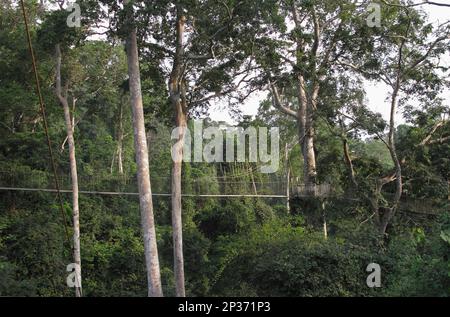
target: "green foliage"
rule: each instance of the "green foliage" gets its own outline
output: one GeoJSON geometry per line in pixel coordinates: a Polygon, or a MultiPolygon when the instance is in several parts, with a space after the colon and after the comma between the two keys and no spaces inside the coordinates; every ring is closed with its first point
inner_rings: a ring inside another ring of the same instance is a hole
{"type": "Polygon", "coordinates": [[[394,239],[391,243],[388,250],[388,255],[393,264],[393,270],[390,275],[389,283],[385,291],[387,296],[415,296],[438,297],[446,297],[450,296],[450,263],[448,257],[450,253],[450,244],[442,237],[449,228],[449,214],[447,213],[441,217],[440,223],[435,225],[432,231],[424,235],[423,230],[421,239],[414,238],[414,234],[407,234],[394,239]]]}
{"type": "MultiPolygon", "coordinates": [[[[404,209],[397,211],[394,223],[383,240],[374,226],[375,216],[365,196],[374,189],[374,180],[392,173],[392,160],[383,139],[386,123],[382,117],[365,107],[365,92],[362,77],[350,78],[336,61],[316,74],[310,70],[318,61],[316,56],[297,52],[301,65],[287,65],[285,55],[297,39],[310,49],[313,44],[313,24],[306,20],[303,30],[293,29],[285,19],[293,1],[175,1],[185,8],[192,37],[188,50],[186,85],[192,118],[208,112],[208,102],[196,104],[195,100],[226,91],[231,110],[253,89],[265,89],[269,77],[276,80],[294,109],[299,106],[294,79],[299,71],[304,72],[308,87],[317,75],[323,86],[319,97],[315,125],[318,181],[331,184],[340,197],[299,199],[291,198],[289,214],[284,199],[183,197],[183,239],[187,295],[197,296],[450,296],[450,216],[448,212],[449,143],[445,141],[449,134],[448,107],[437,95],[445,84],[445,76],[435,73],[428,61],[418,69],[405,72],[404,92],[419,103],[420,108],[403,98],[400,105],[409,124],[398,126],[395,135],[398,154],[402,161],[405,199],[413,198],[428,201],[432,215],[416,215],[404,209]],[[366,266],[374,261],[382,267],[382,289],[368,289],[366,266]],[[343,154],[343,139],[348,141],[359,188],[354,190],[343,154]],[[257,76],[249,76],[246,89],[236,91],[235,80],[246,66],[258,67],[257,76]],[[322,231],[324,216],[328,226],[328,240],[322,231]],[[437,125],[435,132],[426,144],[420,145],[437,125]],[[208,56],[212,53],[216,59],[191,57],[208,56]],[[354,122],[341,114],[352,115],[354,122]]],[[[54,51],[56,43],[61,45],[63,58],[63,78],[68,81],[72,117],[76,123],[75,136],[80,189],[137,192],[134,177],[136,170],[126,59],[123,45],[117,41],[130,29],[118,1],[82,1],[83,28],[70,28],[66,25],[67,11],[59,9],[40,8],[37,0],[26,1],[32,40],[38,60],[38,70],[49,123],[49,130],[62,187],[70,188],[69,167],[62,108],[54,96],[54,51]],[[99,9],[99,3],[107,5],[112,15],[108,39],[92,40],[92,24],[107,13],[99,9]],[[118,169],[119,148],[122,154],[123,174],[118,169]]],[[[66,286],[66,267],[71,261],[71,200],[69,194],[63,194],[64,221],[53,193],[0,191],[0,296],[73,296],[73,291],[66,286]]],[[[38,105],[20,10],[8,0],[0,3],[0,186],[49,188],[54,186],[47,147],[38,105]]],[[[138,200],[135,196],[95,196],[81,194],[80,199],[81,248],[83,287],[85,296],[147,296],[147,285],[138,200]]],[[[315,6],[318,20],[331,25],[323,30],[323,45],[337,39],[331,58],[336,60],[343,56],[364,70],[368,79],[377,79],[380,71],[394,78],[393,53],[410,22],[414,29],[405,51],[409,59],[417,59],[426,48],[426,40],[434,32],[418,11],[412,10],[408,16],[396,6],[383,6],[383,28],[366,28],[364,9],[349,1],[310,0],[302,2],[298,9],[308,16],[315,6]],[[335,13],[344,22],[338,30],[333,24],[335,13]]],[[[152,189],[154,193],[170,193],[172,110],[167,95],[168,61],[174,48],[174,1],[133,1],[139,40],[143,100],[150,158],[152,189]]],[[[253,193],[252,182],[269,183],[271,178],[258,172],[256,164],[246,162],[237,164],[184,163],[182,176],[183,194],[253,193]]],[[[247,118],[239,123],[240,127],[255,126],[281,127],[280,145],[292,145],[292,149],[283,157],[277,177],[285,179],[288,166],[292,181],[301,184],[303,165],[296,121],[275,111],[268,99],[263,101],[256,119],[247,118]]],[[[164,295],[174,296],[173,251],[170,198],[157,196],[153,199],[164,295]]],[[[448,48],[440,44],[431,49],[430,56],[437,57],[448,48]]],[[[385,197],[393,188],[386,184],[385,197]]]]}
{"type": "Polygon", "coordinates": [[[251,224],[255,222],[256,217],[251,205],[245,200],[242,201],[238,200],[225,201],[223,205],[215,205],[209,206],[199,214],[195,220],[199,227],[199,230],[204,233],[207,238],[214,239],[220,236],[227,235],[239,234],[248,230],[249,230],[251,224]]]}
{"type": "Polygon", "coordinates": [[[352,296],[375,295],[365,284],[365,268],[368,263],[379,262],[380,258],[370,248],[343,243],[338,240],[325,240],[318,234],[308,234],[300,227],[295,227],[279,221],[274,221],[268,223],[261,228],[255,228],[252,232],[240,239],[234,240],[234,247],[227,253],[234,255],[227,265],[214,289],[217,295],[238,294],[244,289],[249,288],[254,295],[261,296],[352,296]]]}

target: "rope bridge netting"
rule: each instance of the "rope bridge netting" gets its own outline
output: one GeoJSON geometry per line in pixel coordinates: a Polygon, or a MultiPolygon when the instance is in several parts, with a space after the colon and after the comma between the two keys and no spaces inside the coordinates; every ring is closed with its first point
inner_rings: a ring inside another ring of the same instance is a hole
{"type": "MultiPolygon", "coordinates": [[[[288,198],[286,176],[266,174],[262,180],[260,174],[251,180],[251,171],[239,174],[227,176],[208,176],[187,180],[183,178],[183,197],[215,197],[219,198],[246,197],[284,199],[288,198]]],[[[116,175],[109,175],[79,176],[79,189],[81,194],[108,195],[137,196],[138,192],[137,180],[136,176],[116,175]]],[[[56,192],[52,174],[48,172],[29,169],[0,171],[0,191],[8,191],[56,192]]],[[[353,202],[358,201],[357,197],[336,193],[332,184],[320,184],[316,186],[314,194],[309,193],[304,184],[291,180],[289,188],[289,198],[298,198],[312,197],[320,199],[339,199],[353,202]]],[[[419,199],[403,195],[399,209],[402,212],[431,215],[437,215],[448,208],[449,202],[445,200],[419,199]]],[[[153,196],[171,197],[171,178],[169,174],[165,176],[151,176],[153,196]]],[[[62,193],[71,193],[71,181],[69,175],[63,174],[59,176],[62,193]]],[[[390,194],[385,194],[386,198],[390,194]]]]}
{"type": "MultiPolygon", "coordinates": [[[[248,175],[224,176],[208,176],[192,179],[183,179],[183,196],[246,196],[282,198],[286,198],[287,187],[285,178],[275,175],[267,175],[262,179],[249,180],[248,175]]],[[[138,189],[137,180],[136,176],[114,175],[95,175],[91,176],[79,176],[79,193],[129,195],[138,195],[138,189]]],[[[6,171],[0,171],[0,187],[4,190],[11,189],[35,191],[47,191],[51,192],[55,190],[52,174],[44,171],[31,170],[6,171]]],[[[151,176],[152,190],[155,196],[170,196],[171,190],[170,186],[172,177],[168,176],[151,176]]],[[[71,186],[71,182],[70,175],[63,174],[59,176],[62,192],[70,192],[71,186]]]]}

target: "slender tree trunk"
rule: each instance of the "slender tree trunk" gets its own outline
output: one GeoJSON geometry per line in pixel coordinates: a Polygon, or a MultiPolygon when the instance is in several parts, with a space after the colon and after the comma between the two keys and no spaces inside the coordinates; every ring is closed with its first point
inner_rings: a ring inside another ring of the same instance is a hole
{"type": "Polygon", "coordinates": [[[308,98],[308,94],[306,90],[305,81],[302,75],[298,75],[298,97],[299,101],[298,120],[297,118],[299,129],[299,142],[301,146],[304,164],[304,176],[305,188],[308,195],[315,195],[317,173],[316,164],[316,159],[314,149],[314,142],[315,134],[313,112],[314,112],[313,105],[313,101],[308,98]]]}
{"type": "Polygon", "coordinates": [[[315,196],[317,180],[316,163],[314,148],[314,129],[312,126],[312,121],[308,125],[308,131],[305,137],[303,147],[304,164],[304,168],[305,184],[307,192],[311,195],[315,196]]]}
{"type": "Polygon", "coordinates": [[[133,26],[126,40],[126,50],[127,56],[131,103],[134,132],[134,139],[136,155],[136,160],[138,168],[137,174],[138,180],[140,204],[142,228],[144,241],[144,247],[147,273],[148,283],[148,295],[151,297],[163,297],[160,275],[160,270],[157,246],[156,234],[153,210],[152,195],[150,179],[148,148],[145,128],[139,64],[136,29],[133,26]]]}
{"type": "Polygon", "coordinates": [[[379,217],[379,229],[381,234],[384,235],[388,226],[395,214],[398,208],[402,194],[403,189],[402,174],[402,169],[400,161],[397,154],[395,140],[395,120],[398,107],[398,99],[401,87],[403,75],[402,69],[403,59],[403,49],[407,39],[403,39],[399,48],[397,68],[397,74],[395,82],[393,85],[393,90],[391,100],[390,119],[389,128],[388,149],[395,167],[395,172],[393,176],[391,176],[390,181],[395,181],[395,185],[396,189],[394,198],[390,208],[387,208],[382,217],[379,217]]]}
{"type": "Polygon", "coordinates": [[[117,158],[117,162],[119,175],[123,175],[124,172],[123,167],[123,142],[124,138],[123,123],[123,104],[121,99],[121,102],[119,106],[119,114],[117,120],[118,120],[117,125],[118,125],[117,130],[116,136],[117,138],[117,146],[116,150],[113,154],[113,157],[112,157],[110,170],[111,174],[113,173],[116,160],[116,156],[117,158]]]}
{"type": "Polygon", "coordinates": [[[327,239],[328,239],[328,228],[326,214],[326,205],[325,201],[322,201],[321,205],[322,209],[323,225],[324,238],[327,239]]]}
{"type": "MultiPolygon", "coordinates": [[[[77,124],[75,121],[75,115],[74,117],[75,112],[77,99],[75,98],[73,98],[72,103],[72,120],[71,118],[72,124],[71,123],[72,129],[73,133],[77,124]]],[[[66,144],[68,140],[68,136],[67,135],[63,142],[61,146],[61,154],[64,151],[65,145],[66,144]]]]}
{"type": "MultiPolygon", "coordinates": [[[[66,128],[68,137],[69,155],[71,175],[72,192],[73,208],[73,224],[74,256],[75,263],[79,266],[81,273],[80,235],[79,208],[78,178],[77,175],[77,166],[75,152],[75,145],[71,123],[70,118],[70,111],[68,107],[64,106],[64,113],[66,124],[66,128]]],[[[76,288],[76,295],[82,297],[81,278],[81,274],[80,275],[79,287],[76,288]]]]}
{"type": "Polygon", "coordinates": [[[289,166],[288,166],[287,170],[286,179],[286,203],[287,213],[289,214],[291,210],[290,205],[290,184],[291,170],[289,166]]]}
{"type": "Polygon", "coordinates": [[[448,201],[450,201],[450,178],[448,181],[448,201]]]}
{"type": "Polygon", "coordinates": [[[59,100],[63,107],[67,136],[67,140],[69,147],[69,158],[72,190],[73,218],[73,252],[74,262],[77,266],[75,277],[77,278],[76,282],[75,293],[77,297],[82,297],[81,270],[80,238],[79,207],[79,197],[78,186],[77,167],[75,151],[74,130],[70,113],[70,110],[67,98],[67,86],[63,90],[61,82],[61,49],[59,43],[56,46],[56,93],[59,100]]]}
{"type": "Polygon", "coordinates": [[[115,161],[115,158],[117,154],[117,150],[113,153],[110,167],[110,173],[113,174],[115,161]]]}
{"type": "Polygon", "coordinates": [[[172,219],[174,258],[174,268],[176,292],[176,297],[185,297],[184,257],[183,254],[182,223],[182,168],[183,148],[187,126],[187,110],[185,84],[183,79],[184,53],[184,47],[183,40],[185,29],[185,18],[181,8],[177,6],[176,46],[176,50],[173,63],[173,67],[169,82],[170,99],[175,113],[175,123],[179,133],[178,137],[174,146],[173,150],[176,155],[176,158],[173,163],[172,174],[172,219]]]}
{"type": "MultiPolygon", "coordinates": [[[[181,184],[182,174],[182,162],[174,162],[172,172],[172,218],[174,258],[174,269],[176,288],[176,297],[185,297],[184,272],[183,241],[182,238],[182,202],[181,198],[182,188],[181,184]]],[[[182,148],[184,140],[184,133],[181,133],[178,138],[179,145],[174,145],[174,149],[182,158],[183,152],[182,148]]]]}
{"type": "Polygon", "coordinates": [[[290,183],[291,171],[289,163],[289,155],[290,149],[288,144],[286,142],[285,149],[285,160],[286,180],[286,204],[287,212],[289,215],[290,211],[290,183]]]}
{"type": "Polygon", "coordinates": [[[122,175],[124,174],[123,163],[123,145],[122,141],[121,141],[118,146],[118,164],[119,174],[122,175]]]}
{"type": "Polygon", "coordinates": [[[388,142],[390,155],[395,167],[395,185],[396,189],[393,201],[391,207],[386,210],[384,215],[380,220],[380,233],[385,234],[388,225],[391,221],[394,216],[399,205],[402,194],[403,189],[402,174],[402,169],[401,164],[396,151],[395,138],[395,118],[398,106],[398,96],[400,89],[401,80],[399,74],[395,85],[392,97],[391,105],[390,124],[389,137],[388,142]]]}
{"type": "Polygon", "coordinates": [[[343,138],[343,147],[345,160],[347,164],[351,181],[355,188],[359,187],[358,186],[358,184],[356,180],[355,172],[352,159],[351,159],[349,146],[348,141],[344,136],[343,138]]]}
{"type": "MultiPolygon", "coordinates": [[[[299,140],[302,150],[304,165],[304,178],[305,188],[308,195],[315,195],[317,180],[317,176],[316,159],[314,149],[315,130],[314,129],[314,113],[317,102],[316,102],[320,86],[316,83],[313,88],[312,94],[309,94],[303,73],[297,76],[297,86],[299,105],[298,115],[299,135],[299,140]]],[[[304,55],[304,41],[298,38],[296,41],[297,65],[301,70],[304,65],[300,57],[304,55]]],[[[302,22],[295,2],[293,2],[291,10],[292,9],[293,18],[296,28],[300,31],[302,28],[302,22]]],[[[314,36],[319,37],[320,33],[314,36]]],[[[319,39],[317,38],[317,43],[319,43],[319,39]]],[[[314,73],[316,71],[314,65],[314,73]]]]}
{"type": "Polygon", "coordinates": [[[124,171],[123,166],[123,142],[124,138],[123,121],[123,105],[121,100],[119,111],[118,134],[118,146],[117,150],[118,170],[120,175],[123,175],[124,171]]]}
{"type": "Polygon", "coordinates": [[[250,176],[252,184],[253,191],[254,195],[258,195],[257,187],[256,185],[254,176],[252,167],[249,163],[245,163],[247,164],[247,169],[250,174],[250,176]]]}

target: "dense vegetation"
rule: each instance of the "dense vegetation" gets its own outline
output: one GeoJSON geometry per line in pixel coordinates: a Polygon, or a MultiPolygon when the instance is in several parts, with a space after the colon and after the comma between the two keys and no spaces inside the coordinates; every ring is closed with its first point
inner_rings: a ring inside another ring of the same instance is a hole
{"type": "MultiPolygon", "coordinates": [[[[450,266],[449,157],[450,113],[449,100],[442,99],[440,93],[449,87],[448,70],[439,59],[449,55],[448,25],[433,29],[420,7],[382,6],[385,22],[381,28],[368,28],[353,1],[227,1],[151,1],[134,1],[139,50],[144,113],[149,149],[152,192],[171,193],[171,131],[175,125],[177,88],[167,84],[174,76],[172,64],[185,62],[185,75],[179,75],[188,94],[186,114],[190,119],[206,117],[212,103],[220,100],[235,115],[241,127],[256,126],[281,127],[281,163],[275,175],[261,174],[256,163],[182,163],[182,188],[184,194],[285,194],[286,183],[307,185],[330,184],[334,195],[299,197],[292,195],[288,207],[284,198],[226,197],[182,197],[185,284],[187,296],[450,296],[450,266]],[[366,107],[364,80],[392,83],[398,70],[402,85],[396,87],[405,124],[387,122],[366,107]],[[290,29],[283,18],[293,5],[307,20],[312,11],[321,24],[337,12],[343,24],[324,27],[323,48],[332,47],[329,58],[314,56],[314,31],[307,27],[290,29]],[[305,103],[311,106],[310,130],[298,136],[298,118],[279,103],[286,101],[293,110],[301,109],[301,92],[313,91],[317,81],[318,97],[305,103]],[[237,110],[252,91],[271,91],[254,118],[244,117],[237,110]],[[184,11],[190,41],[185,57],[178,60],[175,27],[184,11]],[[382,288],[371,288],[366,285],[369,263],[379,263],[382,269],[382,288]],[[298,44],[291,60],[285,59],[293,42],[298,44]],[[297,79],[301,77],[308,83],[297,91],[297,79]],[[247,77],[239,88],[235,80],[247,72],[247,77]],[[313,143],[314,163],[306,148],[313,143]],[[398,47],[405,59],[398,64],[398,47]],[[211,52],[215,56],[197,57],[211,52]],[[326,219],[326,238],[322,228],[326,219]],[[339,64],[341,56],[348,62],[339,64]]],[[[79,190],[137,192],[135,151],[126,53],[122,41],[129,27],[123,8],[114,1],[81,1],[83,28],[71,28],[66,25],[67,11],[57,7],[65,1],[43,1],[25,0],[58,172],[64,189],[70,189],[71,183],[68,141],[63,109],[55,91],[55,45],[60,45],[62,58],[61,73],[66,86],[75,140],[79,190]],[[105,7],[109,8],[110,21],[107,28],[100,27],[104,22],[105,7]]],[[[68,242],[65,227],[73,236],[71,194],[63,193],[65,218],[61,216],[55,193],[0,190],[0,296],[73,296],[73,289],[66,286],[66,266],[72,261],[71,237],[68,242]]],[[[21,11],[16,1],[5,0],[0,5],[0,187],[52,188],[52,172],[21,11]]],[[[79,194],[83,296],[147,296],[147,283],[138,196],[124,195],[93,195],[79,194]]],[[[174,265],[171,197],[154,196],[153,200],[162,287],[165,296],[176,296],[174,265]]],[[[207,120],[204,125],[227,125],[207,120]]]]}

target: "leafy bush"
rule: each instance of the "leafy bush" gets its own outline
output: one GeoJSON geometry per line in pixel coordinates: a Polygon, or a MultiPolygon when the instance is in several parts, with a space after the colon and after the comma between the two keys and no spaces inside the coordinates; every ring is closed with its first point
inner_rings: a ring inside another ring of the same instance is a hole
{"type": "Polygon", "coordinates": [[[300,227],[294,227],[280,221],[273,221],[255,229],[249,234],[233,242],[233,247],[222,240],[224,253],[221,258],[231,257],[228,261],[224,261],[225,267],[222,271],[214,290],[218,295],[238,294],[244,289],[251,289],[254,295],[263,296],[361,296],[376,295],[380,292],[369,289],[366,284],[367,274],[365,270],[368,264],[374,262],[378,263],[386,261],[381,254],[371,252],[368,248],[340,242],[334,239],[325,240],[321,235],[314,233],[307,233],[300,227]]]}
{"type": "Polygon", "coordinates": [[[389,296],[450,296],[450,244],[445,238],[447,233],[450,228],[450,214],[446,213],[442,215],[439,224],[434,227],[429,233],[419,238],[413,233],[406,234],[392,240],[388,250],[388,257],[394,262],[393,269],[390,275],[389,283],[385,293],[389,296]]]}

